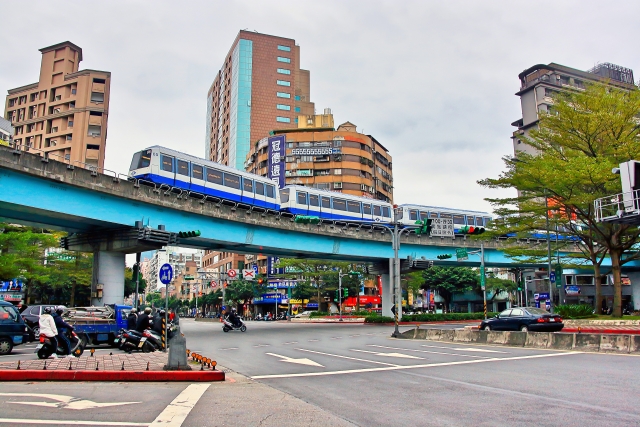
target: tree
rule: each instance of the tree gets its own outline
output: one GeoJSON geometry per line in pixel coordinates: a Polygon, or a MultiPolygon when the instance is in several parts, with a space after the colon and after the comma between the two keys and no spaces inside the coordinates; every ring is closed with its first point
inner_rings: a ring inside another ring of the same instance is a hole
{"type": "MultiPolygon", "coordinates": [[[[492,273],[488,273],[486,279],[485,288],[487,293],[492,293],[490,300],[494,300],[500,293],[505,292],[511,294],[517,291],[518,287],[517,283],[511,280],[499,278],[492,273]]],[[[481,292],[480,287],[477,291],[481,292]]]]}
{"type": "MultiPolygon", "coordinates": [[[[407,291],[407,295],[412,294],[414,297],[424,284],[425,280],[423,275],[423,271],[417,271],[401,275],[401,284],[403,289],[407,291]]],[[[409,302],[409,298],[407,296],[407,304],[409,302]]]]}
{"type": "Polygon", "coordinates": [[[76,306],[76,300],[85,301],[82,303],[90,303],[90,292],[92,279],[93,259],[92,254],[73,251],[66,251],[53,253],[49,256],[47,264],[48,276],[46,283],[51,290],[60,290],[69,296],[64,299],[71,307],[76,306]]]}
{"type": "Polygon", "coordinates": [[[440,296],[445,302],[445,306],[448,308],[452,299],[455,294],[468,292],[478,286],[479,276],[476,271],[468,267],[447,267],[435,266],[422,272],[424,279],[423,289],[428,289],[437,290],[440,296]]]}
{"type": "MultiPolygon", "coordinates": [[[[124,296],[127,297],[135,293],[136,289],[136,280],[134,276],[134,268],[126,267],[125,270],[124,296]]],[[[143,292],[146,287],[146,282],[143,278],[141,273],[138,273],[139,277],[138,288],[139,292],[143,292]]]]}
{"type": "Polygon", "coordinates": [[[552,114],[540,114],[539,129],[519,138],[536,150],[536,155],[518,151],[517,157],[504,157],[506,169],[497,179],[485,179],[477,182],[485,187],[514,189],[518,191],[518,197],[486,199],[496,207],[495,212],[503,218],[507,224],[523,224],[541,229],[549,209],[560,212],[558,219],[563,231],[579,239],[585,255],[592,263],[599,293],[600,265],[604,247],[611,260],[614,283],[614,316],[621,316],[622,289],[621,284],[621,265],[638,257],[637,251],[623,256],[637,242],[640,232],[636,226],[596,222],[593,200],[622,191],[619,178],[611,173],[612,168],[625,161],[640,158],[640,128],[635,120],[640,114],[640,90],[625,91],[601,84],[591,84],[583,91],[567,91],[555,96],[552,114]]]}
{"type": "Polygon", "coordinates": [[[261,295],[267,291],[267,287],[266,284],[259,284],[257,280],[251,281],[241,279],[229,281],[225,293],[226,301],[232,302],[237,304],[261,295]]]}

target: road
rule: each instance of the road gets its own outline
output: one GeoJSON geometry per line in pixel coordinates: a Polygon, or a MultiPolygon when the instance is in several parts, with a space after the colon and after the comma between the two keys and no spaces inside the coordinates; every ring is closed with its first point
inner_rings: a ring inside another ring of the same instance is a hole
{"type": "MultiPolygon", "coordinates": [[[[53,393],[77,397],[97,403],[141,402],[94,409],[69,409],[66,403],[40,408],[16,402],[44,400],[36,397],[6,396],[6,384],[0,394],[1,414],[0,425],[15,425],[5,419],[22,420],[21,425],[29,425],[28,418],[55,419],[90,422],[94,425],[147,425],[304,426],[380,426],[403,425],[438,426],[640,426],[640,409],[635,402],[640,390],[639,357],[391,339],[389,326],[336,324],[306,324],[283,322],[248,322],[248,331],[223,333],[219,323],[203,323],[184,319],[181,324],[189,349],[213,358],[229,370],[229,382],[210,385],[183,418],[174,424],[159,423],[157,417],[172,409],[171,402],[188,389],[188,384],[74,384],[11,384],[11,393],[53,393]]],[[[77,405],[92,406],[86,401],[77,405]]]]}

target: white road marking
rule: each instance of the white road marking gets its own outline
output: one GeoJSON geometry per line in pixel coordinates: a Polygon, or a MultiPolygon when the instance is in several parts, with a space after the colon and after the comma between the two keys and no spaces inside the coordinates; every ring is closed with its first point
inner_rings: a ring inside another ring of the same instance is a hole
{"type": "Polygon", "coordinates": [[[18,419],[0,418],[0,424],[10,424],[14,423],[23,425],[28,424],[69,425],[77,425],[100,426],[149,426],[149,423],[123,422],[113,422],[91,421],[63,420],[50,420],[28,419],[18,419]]]}
{"type": "Polygon", "coordinates": [[[445,355],[449,355],[461,357],[478,358],[487,359],[491,357],[482,356],[470,355],[454,353],[440,352],[424,350],[419,350],[400,348],[384,346],[376,345],[366,345],[372,347],[382,348],[416,352],[445,355]]]}
{"type": "Polygon", "coordinates": [[[503,362],[507,361],[554,357],[559,357],[571,355],[582,354],[582,352],[565,352],[563,353],[544,354],[538,355],[522,356],[507,358],[499,358],[481,359],[452,362],[435,363],[427,364],[400,366],[397,365],[393,366],[377,368],[368,368],[348,370],[290,374],[281,374],[254,376],[251,379],[261,379],[284,378],[317,376],[336,375],[375,372],[413,369],[460,365],[493,362],[503,362]]]}
{"type": "Polygon", "coordinates": [[[296,350],[313,353],[332,357],[341,358],[352,360],[367,362],[375,364],[379,364],[389,366],[399,366],[399,365],[381,362],[368,360],[339,355],[326,353],[322,352],[298,348],[296,350]]]}
{"type": "Polygon", "coordinates": [[[458,351],[479,352],[495,353],[510,354],[509,352],[508,352],[493,350],[474,348],[458,347],[458,348],[442,346],[421,345],[422,347],[433,348],[445,349],[458,351]]]}
{"type": "Polygon", "coordinates": [[[149,426],[180,427],[191,411],[208,388],[209,388],[210,384],[191,384],[182,391],[156,418],[149,426]]]}
{"type": "Polygon", "coordinates": [[[252,346],[255,348],[262,347],[268,347],[271,345],[265,344],[260,344],[252,346]]]}
{"type": "Polygon", "coordinates": [[[282,344],[284,345],[295,344],[299,342],[295,341],[293,342],[288,342],[282,344]]]}
{"type": "Polygon", "coordinates": [[[100,408],[105,407],[127,405],[141,402],[116,402],[100,403],[71,396],[51,394],[29,393],[0,393],[0,396],[21,397],[38,397],[53,400],[58,402],[48,402],[40,401],[28,402],[30,401],[22,402],[11,401],[12,404],[17,404],[48,407],[55,408],[60,408],[76,410],[100,408]]]}
{"type": "Polygon", "coordinates": [[[312,340],[308,340],[308,342],[316,342],[320,340],[317,339],[310,339],[312,340]]]}
{"type": "Polygon", "coordinates": [[[408,355],[407,355],[400,353],[383,353],[371,351],[352,349],[349,350],[353,351],[367,353],[373,354],[378,356],[393,357],[403,358],[416,359],[424,360],[424,358],[408,355]]]}
{"type": "Polygon", "coordinates": [[[286,356],[276,354],[272,353],[265,353],[265,354],[281,358],[281,362],[293,363],[306,365],[313,366],[324,367],[324,366],[307,358],[290,358],[286,356]]]}
{"type": "Polygon", "coordinates": [[[342,337],[333,337],[329,338],[333,340],[334,339],[342,339],[342,337]]]}
{"type": "Polygon", "coordinates": [[[226,348],[218,349],[221,351],[233,350],[237,350],[238,348],[236,347],[232,347],[234,348],[226,348]]]}
{"type": "Polygon", "coordinates": [[[360,334],[357,334],[353,335],[348,336],[350,337],[356,337],[360,336],[360,334]]]}

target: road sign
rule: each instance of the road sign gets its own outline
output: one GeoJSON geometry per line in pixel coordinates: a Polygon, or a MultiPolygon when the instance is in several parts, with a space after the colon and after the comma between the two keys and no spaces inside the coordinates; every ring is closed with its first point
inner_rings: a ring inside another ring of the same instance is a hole
{"type": "Polygon", "coordinates": [[[259,269],[258,265],[254,264],[252,267],[256,275],[259,273],[259,269]]]}
{"type": "Polygon", "coordinates": [[[457,261],[461,261],[468,260],[468,256],[467,249],[465,248],[458,248],[457,247],[456,252],[457,261]]]}
{"type": "Polygon", "coordinates": [[[184,278],[185,281],[191,281],[195,280],[195,277],[191,275],[185,275],[184,278]]]}
{"type": "Polygon", "coordinates": [[[436,237],[454,237],[454,232],[453,219],[441,218],[433,218],[431,225],[431,231],[430,235],[436,237]]]}
{"type": "Polygon", "coordinates": [[[485,267],[481,265],[480,270],[481,289],[482,290],[484,291],[486,288],[486,282],[485,271],[485,267]]]}
{"type": "Polygon", "coordinates": [[[213,279],[210,283],[210,285],[212,288],[216,288],[218,285],[216,281],[214,280],[213,279]]]}
{"type": "Polygon", "coordinates": [[[227,270],[227,275],[229,280],[236,280],[238,277],[238,270],[236,269],[231,269],[227,270]]]}
{"type": "Polygon", "coordinates": [[[162,284],[168,285],[170,284],[173,278],[173,270],[171,265],[167,263],[166,263],[161,266],[159,273],[159,277],[162,284]]]}
{"type": "Polygon", "coordinates": [[[555,272],[551,271],[549,275],[549,279],[551,283],[555,283],[556,281],[556,277],[555,272]]]}
{"type": "Polygon", "coordinates": [[[256,275],[256,271],[255,273],[254,269],[243,269],[242,271],[243,273],[242,278],[245,280],[254,280],[256,275]]]}

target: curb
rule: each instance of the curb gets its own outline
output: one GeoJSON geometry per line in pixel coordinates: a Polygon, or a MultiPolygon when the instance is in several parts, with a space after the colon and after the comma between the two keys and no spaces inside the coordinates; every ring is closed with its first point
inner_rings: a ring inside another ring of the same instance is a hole
{"type": "Polygon", "coordinates": [[[98,371],[38,370],[0,370],[0,381],[87,381],[132,382],[174,382],[178,381],[203,382],[225,381],[225,373],[221,371],[98,371]]]}
{"type": "Polygon", "coordinates": [[[624,329],[600,329],[581,327],[579,331],[578,328],[568,328],[564,327],[562,332],[573,333],[581,333],[600,334],[604,334],[631,335],[631,334],[635,335],[640,334],[640,330],[624,329]]]}

